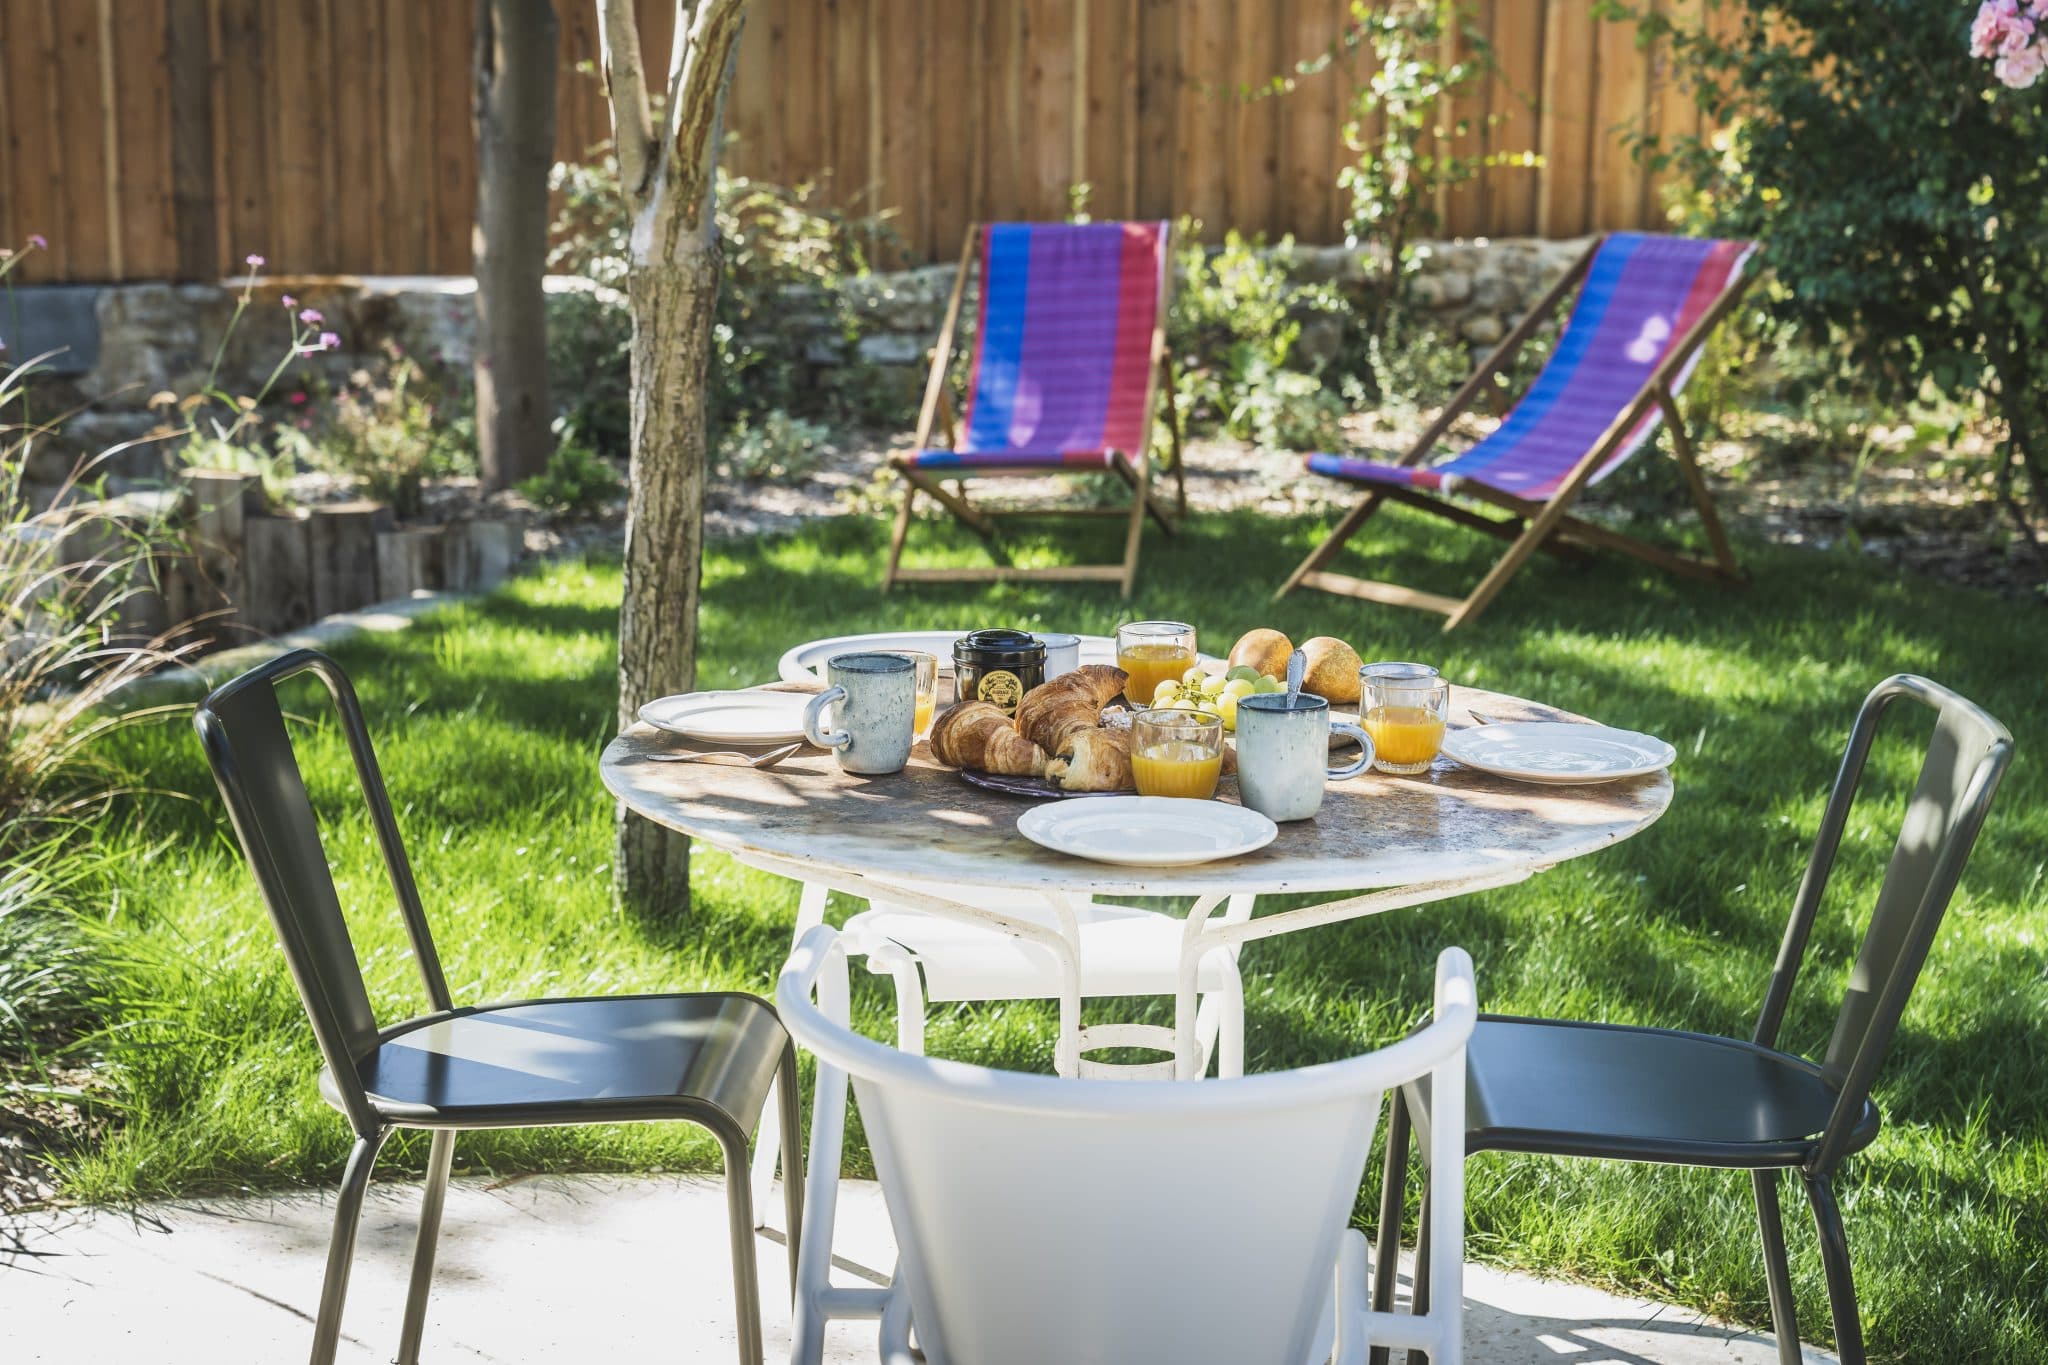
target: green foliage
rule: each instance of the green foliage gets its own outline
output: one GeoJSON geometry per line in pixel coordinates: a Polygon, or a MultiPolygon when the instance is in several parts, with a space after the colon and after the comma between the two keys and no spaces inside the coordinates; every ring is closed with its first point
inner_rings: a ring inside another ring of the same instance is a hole
{"type": "Polygon", "coordinates": [[[1304,362],[1297,349],[1305,321],[1321,317],[1340,327],[1346,311],[1343,300],[1328,286],[1299,287],[1289,279],[1280,259],[1293,242],[1285,238],[1278,253],[1263,251],[1261,241],[1231,230],[1213,253],[1200,242],[1200,223],[1184,219],[1176,228],[1176,285],[1169,318],[1168,344],[1176,362],[1177,404],[1190,429],[1216,429],[1272,449],[1329,450],[1342,442],[1336,425],[1347,409],[1342,399],[1324,385],[1321,365],[1304,362]]]}
{"type": "Polygon", "coordinates": [[[359,480],[369,497],[388,502],[400,518],[416,518],[423,510],[423,487],[428,480],[476,472],[474,446],[466,436],[466,424],[451,420],[459,402],[440,392],[415,360],[387,340],[383,373],[357,370],[325,405],[324,419],[314,435],[288,430],[289,443],[310,463],[359,480]]]}
{"type": "MultiPolygon", "coordinates": [[[[1641,12],[1647,38],[1668,37],[1711,123],[1729,129],[1718,139],[1644,144],[1654,164],[1677,166],[1696,188],[1694,219],[1718,234],[1758,239],[1778,287],[1761,298],[1766,317],[1806,341],[1827,366],[1826,387],[1898,407],[1931,392],[1965,403],[1982,399],[2005,427],[1996,491],[2016,517],[2024,484],[2037,505],[2048,489],[2048,228],[2048,128],[2039,91],[2005,90],[1968,51],[1972,5],[1921,0],[1714,0],[1726,21],[1698,28],[1674,26],[1666,16],[1641,12]]],[[[1639,13],[1647,6],[1609,3],[1611,13],[1639,13]]]]}
{"type": "Polygon", "coordinates": [[[719,447],[718,471],[721,475],[754,481],[798,483],[815,471],[830,454],[829,429],[823,424],[792,415],[778,408],[772,409],[758,419],[742,417],[727,428],[719,447]]]}
{"type": "MultiPolygon", "coordinates": [[[[868,273],[875,252],[895,242],[883,216],[859,216],[824,207],[813,184],[783,187],[719,171],[716,205],[724,267],[714,327],[717,362],[712,378],[711,409],[714,428],[761,419],[776,410],[809,415],[847,416],[834,391],[813,383],[801,338],[794,338],[780,325],[788,309],[785,290],[805,291],[825,305],[832,342],[850,347],[859,337],[858,319],[841,287],[846,280],[868,273]]],[[[624,453],[629,445],[630,316],[621,294],[599,292],[569,306],[563,342],[551,344],[551,359],[570,382],[557,387],[572,397],[566,415],[601,453],[624,453]]],[[[557,163],[550,182],[564,204],[555,225],[549,268],[584,275],[613,291],[624,290],[628,272],[628,228],[615,157],[607,153],[588,163],[557,163]]]]}
{"type": "Polygon", "coordinates": [[[548,309],[548,342],[551,389],[561,410],[559,418],[597,453],[623,460],[629,453],[631,441],[631,316],[626,297],[618,289],[594,284],[590,288],[550,295],[548,309]]]}
{"type": "Polygon", "coordinates": [[[552,511],[580,515],[592,515],[616,502],[624,492],[624,482],[614,465],[603,456],[597,454],[572,430],[565,432],[550,456],[543,472],[520,482],[516,490],[530,502],[552,511]]]}

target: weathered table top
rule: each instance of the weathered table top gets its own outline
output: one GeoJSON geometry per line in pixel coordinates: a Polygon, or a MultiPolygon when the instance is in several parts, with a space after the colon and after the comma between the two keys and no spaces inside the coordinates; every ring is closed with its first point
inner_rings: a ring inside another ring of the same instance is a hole
{"type": "MultiPolygon", "coordinates": [[[[1212,892],[1308,892],[1402,887],[1546,867],[1620,841],[1653,823],[1670,804],[1673,788],[1668,772],[1592,786],[1545,786],[1493,778],[1440,758],[1431,772],[1411,778],[1372,773],[1332,784],[1316,819],[1282,825],[1275,841],[1252,855],[1186,868],[1125,868],[1090,862],[1042,848],[1015,831],[1015,822],[1034,802],[978,789],[935,761],[921,742],[903,773],[870,779],[841,774],[830,754],[808,749],[766,772],[727,762],[694,764],[646,762],[647,755],[691,749],[692,743],[641,723],[608,744],[600,769],[607,788],[631,810],[738,856],[889,880],[1119,895],[1196,895],[1212,892]]],[[[1547,707],[1479,689],[1453,688],[1453,729],[1468,723],[1467,707],[1499,719],[1578,719],[1547,707]]],[[[1218,794],[1235,799],[1234,778],[1218,794]]]]}

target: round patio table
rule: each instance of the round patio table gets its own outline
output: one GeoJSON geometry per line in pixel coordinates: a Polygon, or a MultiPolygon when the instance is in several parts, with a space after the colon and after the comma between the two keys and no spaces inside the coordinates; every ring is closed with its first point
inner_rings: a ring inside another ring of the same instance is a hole
{"type": "MultiPolygon", "coordinates": [[[[1091,862],[1040,847],[1014,828],[1032,802],[970,786],[918,744],[905,771],[884,777],[846,776],[825,751],[803,751],[768,771],[722,762],[654,762],[654,755],[695,749],[690,742],[640,723],[614,739],[601,756],[602,781],[626,807],[761,869],[805,884],[797,935],[821,918],[827,889],[993,927],[1045,945],[1062,965],[1061,1032],[1055,1067],[1079,1075],[1082,1053],[1094,1048],[1137,1046],[1173,1054],[1172,1073],[1191,1078],[1202,1060],[1194,1029],[1197,970],[1207,953],[1244,942],[1519,882],[1539,871],[1618,842],[1653,823],[1669,805],[1673,789],[1667,772],[1589,786],[1546,786],[1495,778],[1441,757],[1428,773],[1405,778],[1371,772],[1331,785],[1316,819],[1282,825],[1275,841],[1249,855],[1190,867],[1124,867],[1091,862]],[[1081,1028],[1078,902],[1093,896],[1196,898],[1184,925],[1174,1029],[1121,1025],[1081,1028]],[[1230,896],[1333,892],[1336,898],[1308,907],[1240,918],[1215,916],[1230,896]],[[973,891],[987,888],[1038,892],[1054,911],[1048,923],[977,907],[973,891]]],[[[1452,689],[1452,729],[1470,726],[1474,709],[1495,720],[1582,719],[1521,699],[1471,688],[1452,689]]],[[[784,690],[815,690],[815,684],[779,684],[784,690]]],[[[1234,778],[1218,794],[1235,799],[1234,778]]]]}

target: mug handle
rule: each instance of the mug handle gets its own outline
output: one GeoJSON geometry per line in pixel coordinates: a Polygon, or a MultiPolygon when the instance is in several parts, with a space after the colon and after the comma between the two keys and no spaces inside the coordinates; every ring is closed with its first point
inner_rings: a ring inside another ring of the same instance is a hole
{"type": "Polygon", "coordinates": [[[810,743],[820,748],[835,750],[846,747],[852,740],[851,733],[844,731],[827,731],[822,728],[825,709],[836,701],[844,700],[848,695],[845,687],[835,685],[818,694],[807,704],[803,718],[804,733],[810,743]]]}
{"type": "Polygon", "coordinates": [[[1362,748],[1362,756],[1354,762],[1326,770],[1329,780],[1340,780],[1355,776],[1365,771],[1372,763],[1376,755],[1375,745],[1369,734],[1356,724],[1334,721],[1330,725],[1330,732],[1351,737],[1357,740],[1362,748]]]}

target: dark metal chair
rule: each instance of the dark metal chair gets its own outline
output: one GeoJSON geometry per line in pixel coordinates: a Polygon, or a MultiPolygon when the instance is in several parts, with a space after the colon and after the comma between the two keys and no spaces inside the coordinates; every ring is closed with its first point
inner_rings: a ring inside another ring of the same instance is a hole
{"type": "MultiPolygon", "coordinates": [[[[1750,1041],[1659,1029],[1482,1015],[1468,1046],[1466,1152],[1505,1151],[1750,1170],[1758,1210],[1774,1331],[1783,1365],[1798,1365],[1801,1358],[1778,1194],[1778,1170],[1798,1170],[1815,1217],[1838,1348],[1843,1365],[1862,1365],[1865,1356],[1847,1243],[1833,1184],[1844,1159],[1872,1142],[1882,1120],[1868,1096],[2013,750],[2010,732],[1982,709],[1946,688],[1920,677],[1899,674],[1876,686],[1859,711],[1750,1041]],[[1939,713],[1825,1056],[1818,1064],[1776,1049],[1777,1038],[1869,753],[1885,711],[1903,697],[1939,713]]],[[[1411,1123],[1428,1132],[1428,1091],[1411,1085],[1395,1097],[1383,1181],[1374,1292],[1377,1309],[1392,1305],[1411,1123]]],[[[1427,1258],[1419,1253],[1413,1299],[1419,1310],[1428,1304],[1427,1258]]]]}
{"type": "MultiPolygon", "coordinates": [[[[711,1130],[723,1148],[741,1361],[758,1365],[763,1351],[747,1145],[772,1087],[778,1091],[785,1152],[800,1146],[796,1052],[769,1001],[733,992],[541,1000],[480,1007],[453,1006],[356,696],[340,666],[317,652],[299,649],[264,664],[216,690],[201,704],[194,721],[244,851],[256,876],[323,1057],[322,1093],[346,1117],[356,1137],[338,1198],[311,1358],[318,1365],[334,1359],[361,1206],[379,1148],[396,1128],[432,1129],[426,1185],[397,1361],[416,1363],[441,1216],[457,1130],[682,1119],[711,1130]],[[275,690],[277,684],[302,672],[321,678],[337,711],[433,1013],[381,1028],[374,1016],[275,690]]],[[[789,1258],[794,1283],[803,1180],[801,1156],[783,1157],[789,1258]]]]}

